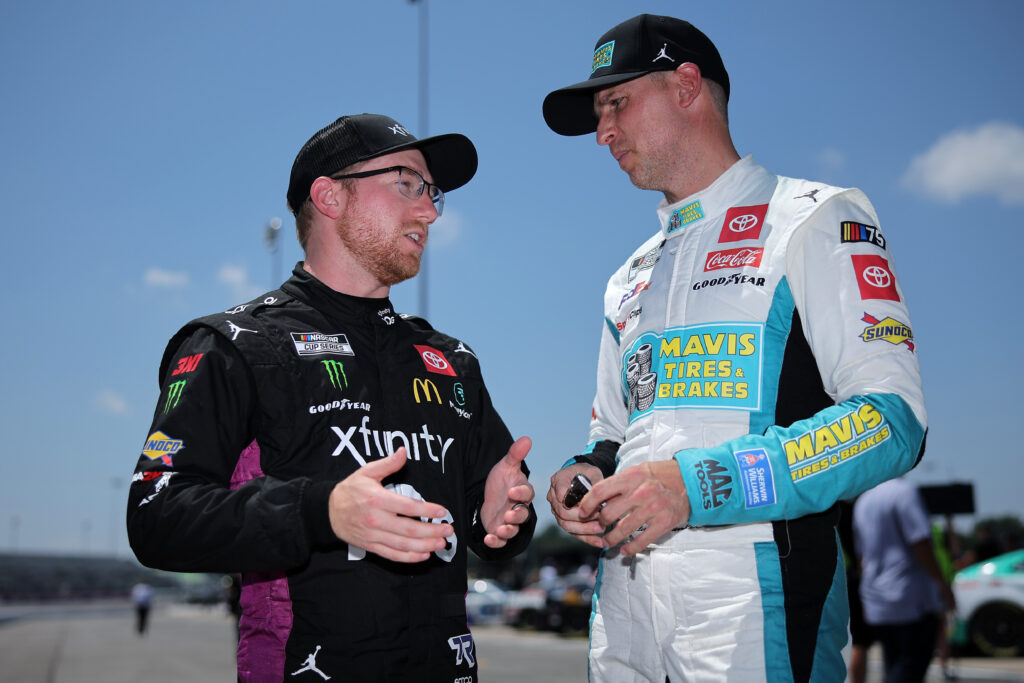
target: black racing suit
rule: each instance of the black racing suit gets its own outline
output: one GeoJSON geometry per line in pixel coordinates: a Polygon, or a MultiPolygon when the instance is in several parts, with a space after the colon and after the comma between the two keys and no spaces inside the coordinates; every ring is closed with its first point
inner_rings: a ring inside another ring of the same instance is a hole
{"type": "Polygon", "coordinates": [[[128,501],[128,531],[133,551],[145,565],[173,571],[243,573],[238,663],[240,680],[414,680],[477,681],[476,657],[465,611],[467,545],[485,560],[505,559],[521,552],[532,539],[536,512],[502,550],[486,548],[479,514],[487,475],[514,441],[490,401],[475,354],[461,342],[432,329],[424,320],[396,316],[389,300],[356,298],[335,292],[303,270],[300,264],[282,288],[224,313],[198,319],[186,325],[169,341],[160,369],[162,391],[150,433],[137,466],[128,501]],[[407,464],[383,483],[400,494],[444,505],[455,531],[446,548],[422,563],[394,563],[339,540],[330,529],[327,498],[335,485],[362,466],[406,446],[407,464]]]}

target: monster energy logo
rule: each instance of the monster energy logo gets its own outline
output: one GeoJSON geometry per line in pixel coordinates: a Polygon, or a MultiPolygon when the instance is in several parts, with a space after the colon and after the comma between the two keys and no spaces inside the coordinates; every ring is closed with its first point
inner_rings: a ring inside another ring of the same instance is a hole
{"type": "Polygon", "coordinates": [[[164,414],[176,407],[182,394],[186,384],[186,380],[181,380],[168,386],[168,394],[165,403],[164,414]]]}
{"type": "Polygon", "coordinates": [[[337,390],[342,391],[347,387],[348,383],[343,364],[334,360],[323,360],[322,363],[327,373],[331,383],[337,390]]]}

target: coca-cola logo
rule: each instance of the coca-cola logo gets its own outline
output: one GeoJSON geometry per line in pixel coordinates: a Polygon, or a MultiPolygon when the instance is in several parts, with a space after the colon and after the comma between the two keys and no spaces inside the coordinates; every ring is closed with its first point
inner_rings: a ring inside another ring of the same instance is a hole
{"type": "Polygon", "coordinates": [[[759,267],[763,252],[763,248],[757,247],[743,247],[708,253],[704,269],[705,272],[720,269],[751,267],[759,267]]]}

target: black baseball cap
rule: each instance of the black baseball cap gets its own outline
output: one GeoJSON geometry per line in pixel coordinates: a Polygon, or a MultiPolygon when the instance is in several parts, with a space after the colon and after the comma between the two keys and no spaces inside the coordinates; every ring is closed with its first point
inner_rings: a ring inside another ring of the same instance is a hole
{"type": "Polygon", "coordinates": [[[543,102],[543,114],[546,122],[554,132],[564,135],[580,135],[595,132],[597,124],[593,104],[593,92],[657,71],[673,70],[685,62],[695,63],[700,69],[703,77],[716,82],[723,87],[727,100],[730,92],[729,78],[717,48],[707,36],[687,21],[665,16],[641,14],[619,24],[604,34],[596,41],[590,77],[586,80],[551,92],[543,102]]]}
{"type": "Polygon", "coordinates": [[[287,195],[288,208],[295,214],[308,197],[313,180],[321,176],[329,176],[355,163],[407,149],[417,149],[422,152],[434,183],[446,193],[467,183],[477,171],[478,159],[474,144],[464,135],[453,133],[418,139],[394,119],[382,115],[365,113],[357,115],[342,116],[313,135],[300,150],[293,163],[287,195]]]}

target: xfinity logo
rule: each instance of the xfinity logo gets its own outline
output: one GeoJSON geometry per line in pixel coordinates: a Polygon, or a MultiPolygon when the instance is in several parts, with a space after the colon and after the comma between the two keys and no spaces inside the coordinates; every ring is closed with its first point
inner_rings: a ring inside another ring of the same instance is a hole
{"type": "Polygon", "coordinates": [[[428,425],[423,424],[421,432],[408,434],[403,432],[372,429],[368,428],[369,416],[363,415],[360,426],[351,426],[344,430],[340,427],[332,426],[331,429],[339,439],[339,443],[331,455],[336,457],[346,452],[354,458],[361,466],[366,466],[368,459],[376,457],[383,458],[393,454],[399,447],[405,447],[408,459],[420,461],[423,453],[432,461],[440,464],[444,473],[444,461],[447,451],[454,444],[454,439],[429,433],[428,425]]]}

